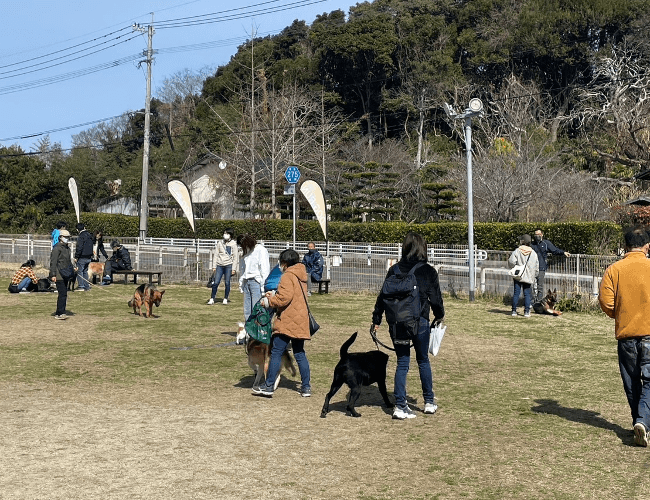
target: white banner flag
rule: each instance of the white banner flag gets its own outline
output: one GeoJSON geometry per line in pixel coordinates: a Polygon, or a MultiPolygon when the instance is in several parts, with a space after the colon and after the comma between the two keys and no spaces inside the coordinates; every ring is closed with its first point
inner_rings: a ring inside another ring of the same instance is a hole
{"type": "Polygon", "coordinates": [[[80,223],[80,214],[79,201],[77,185],[75,180],[72,176],[69,180],[68,184],[75,210],[76,214],[77,222],[80,223]]]}
{"type": "Polygon", "coordinates": [[[322,188],[316,181],[308,180],[302,183],[300,190],[306,198],[312,208],[321,227],[325,240],[327,240],[327,209],[322,188]]]}
{"type": "Polygon", "coordinates": [[[168,187],[169,191],[178,203],[182,209],[192,228],[193,232],[195,232],[194,216],[191,196],[188,188],[182,181],[176,180],[168,182],[168,187]]]}

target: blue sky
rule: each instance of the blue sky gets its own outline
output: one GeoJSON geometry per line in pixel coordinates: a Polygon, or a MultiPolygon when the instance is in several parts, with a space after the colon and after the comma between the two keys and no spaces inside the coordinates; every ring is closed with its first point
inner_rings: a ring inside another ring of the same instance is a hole
{"type": "Polygon", "coordinates": [[[146,92],[146,65],[138,66],[138,56],[147,48],[147,36],[131,29],[135,22],[146,28],[154,14],[154,25],[164,26],[164,22],[183,18],[181,27],[155,29],[153,48],[158,50],[152,70],[152,93],[154,97],[166,78],[185,69],[194,71],[224,65],[254,30],[260,36],[277,33],[297,19],[311,23],[316,15],[340,9],[346,12],[358,2],[351,0],[237,0],[233,1],[185,0],[113,0],[109,2],[26,0],[4,0],[2,25],[0,32],[0,146],[18,145],[30,152],[38,140],[49,134],[51,143],[60,142],[64,149],[70,147],[71,136],[93,126],[94,122],[144,107],[146,92]],[[195,23],[216,19],[220,22],[195,23]]]}

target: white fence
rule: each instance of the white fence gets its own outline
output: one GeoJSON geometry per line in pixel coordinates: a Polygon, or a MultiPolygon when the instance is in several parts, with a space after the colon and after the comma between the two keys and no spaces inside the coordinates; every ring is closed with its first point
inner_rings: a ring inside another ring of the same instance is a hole
{"type": "MultiPolygon", "coordinates": [[[[388,268],[401,257],[401,244],[337,243],[330,242],[328,249],[324,243],[317,243],[316,247],[326,259],[324,277],[330,278],[332,290],[362,291],[366,290],[376,292],[382,283],[388,268]]],[[[168,239],[147,238],[143,244],[136,238],[122,238],[121,243],[130,251],[134,268],[144,270],[162,270],[164,281],[207,281],[212,270],[209,268],[217,240],[168,239]]],[[[562,295],[574,292],[585,294],[595,294],[605,268],[616,260],[615,256],[572,255],[568,258],[551,258],[545,281],[547,288],[557,288],[562,295]]],[[[469,287],[468,246],[452,246],[428,245],[429,262],[438,268],[443,291],[468,293],[469,287]]],[[[476,282],[478,291],[496,294],[506,294],[512,291],[512,280],[507,273],[507,259],[511,252],[488,251],[477,249],[475,253],[476,282]]],[[[33,258],[38,264],[48,266],[51,247],[49,237],[41,235],[0,235],[0,261],[18,263],[33,258]]],[[[292,242],[261,241],[269,251],[271,267],[275,265],[280,251],[291,247],[292,242]]],[[[301,255],[307,252],[307,242],[296,242],[296,249],[301,255]]],[[[105,238],[107,247],[112,238],[105,238]]]]}

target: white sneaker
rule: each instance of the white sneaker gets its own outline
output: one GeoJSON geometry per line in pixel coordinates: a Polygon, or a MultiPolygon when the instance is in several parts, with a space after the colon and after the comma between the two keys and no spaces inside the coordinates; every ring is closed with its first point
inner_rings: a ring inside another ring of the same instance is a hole
{"type": "Polygon", "coordinates": [[[222,303],[225,305],[229,304],[228,303],[228,299],[224,298],[222,303]]]}
{"type": "Polygon", "coordinates": [[[214,305],[214,299],[210,298],[208,302],[207,301],[207,305],[214,305]]]}
{"type": "Polygon", "coordinates": [[[515,311],[513,311],[511,315],[513,317],[517,317],[517,312],[515,311]]]}
{"type": "Polygon", "coordinates": [[[425,403],[424,409],[424,413],[427,414],[435,414],[438,408],[438,406],[436,404],[432,403],[425,403]]]}
{"type": "Polygon", "coordinates": [[[404,409],[397,407],[395,407],[392,417],[394,419],[398,419],[400,420],[416,418],[416,416],[408,406],[407,405],[404,409]]]}
{"type": "Polygon", "coordinates": [[[531,316],[530,312],[526,312],[524,315],[525,318],[530,318],[531,316]]]}
{"type": "Polygon", "coordinates": [[[645,427],[643,423],[638,422],[633,426],[634,434],[634,441],[635,445],[643,447],[647,447],[649,442],[648,438],[648,434],[645,427]]]}

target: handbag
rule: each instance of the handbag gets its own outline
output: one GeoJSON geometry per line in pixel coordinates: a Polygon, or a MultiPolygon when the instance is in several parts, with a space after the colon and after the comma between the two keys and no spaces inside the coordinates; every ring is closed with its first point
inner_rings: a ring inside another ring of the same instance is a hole
{"type": "Polygon", "coordinates": [[[532,255],[532,251],[531,251],[525,264],[523,265],[516,265],[508,271],[508,273],[513,279],[518,281],[521,280],[523,274],[531,255],[532,255]]]}
{"type": "Polygon", "coordinates": [[[61,268],[59,271],[61,275],[64,280],[70,280],[75,278],[77,274],[75,267],[71,265],[64,268],[61,268]]]}
{"type": "Polygon", "coordinates": [[[208,288],[212,288],[212,287],[214,283],[215,273],[213,273],[206,284],[207,289],[208,288]]]}
{"type": "Polygon", "coordinates": [[[299,281],[299,285],[303,294],[307,308],[308,311],[309,321],[310,336],[312,336],[319,330],[320,326],[316,321],[312,314],[311,314],[308,302],[305,295],[304,290],[299,281]]]}
{"type": "Polygon", "coordinates": [[[431,329],[429,343],[428,352],[435,356],[436,356],[439,350],[441,343],[443,337],[447,327],[441,325],[443,324],[439,324],[432,328],[431,329]]]}

